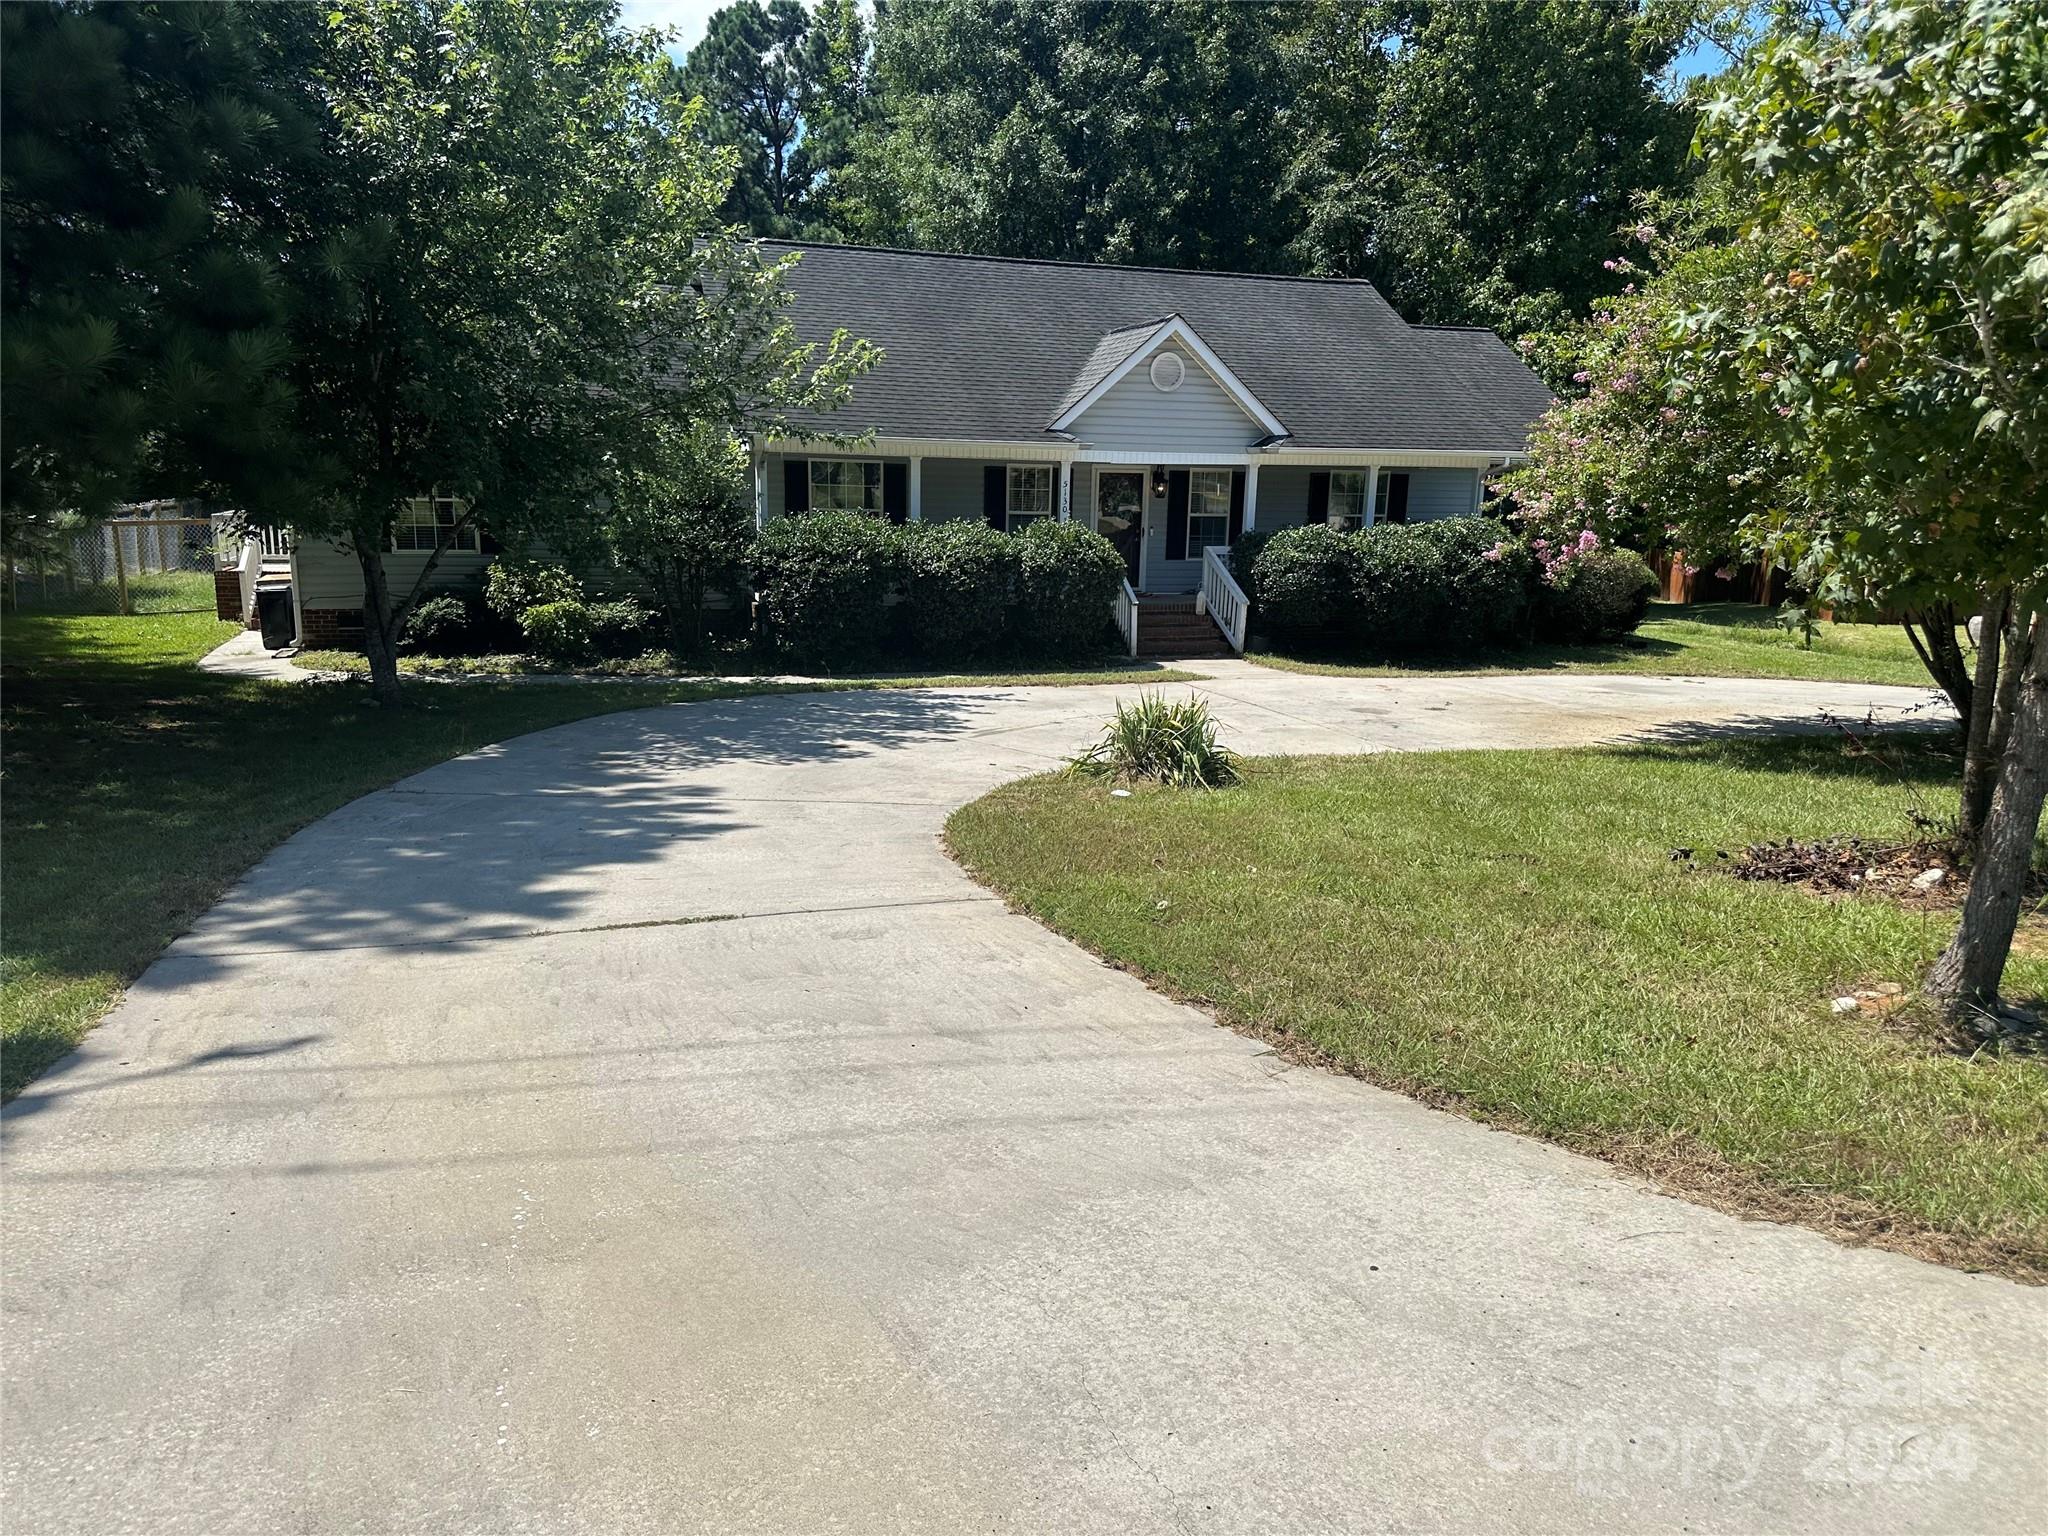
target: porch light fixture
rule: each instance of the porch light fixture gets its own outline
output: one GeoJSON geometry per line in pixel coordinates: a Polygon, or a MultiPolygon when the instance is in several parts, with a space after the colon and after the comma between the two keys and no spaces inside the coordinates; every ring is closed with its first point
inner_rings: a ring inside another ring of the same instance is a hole
{"type": "Polygon", "coordinates": [[[1168,491],[1168,472],[1165,466],[1154,466],[1151,472],[1151,495],[1157,499],[1164,499],[1168,491]]]}

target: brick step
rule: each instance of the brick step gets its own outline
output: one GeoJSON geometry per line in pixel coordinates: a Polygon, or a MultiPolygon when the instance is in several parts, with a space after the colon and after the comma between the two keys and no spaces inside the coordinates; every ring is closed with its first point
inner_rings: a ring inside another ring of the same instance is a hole
{"type": "Polygon", "coordinates": [[[1138,652],[1140,658],[1171,658],[1226,657],[1233,654],[1228,644],[1219,637],[1212,640],[1190,640],[1186,641],[1141,643],[1138,652]]]}

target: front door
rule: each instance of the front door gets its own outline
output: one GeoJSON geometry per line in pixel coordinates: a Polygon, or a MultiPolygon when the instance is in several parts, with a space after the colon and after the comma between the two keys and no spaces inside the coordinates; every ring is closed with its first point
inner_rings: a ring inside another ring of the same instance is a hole
{"type": "Polygon", "coordinates": [[[1140,586],[1144,515],[1145,481],[1144,471],[1103,470],[1097,475],[1097,529],[1115,545],[1124,558],[1133,588],[1140,586]]]}

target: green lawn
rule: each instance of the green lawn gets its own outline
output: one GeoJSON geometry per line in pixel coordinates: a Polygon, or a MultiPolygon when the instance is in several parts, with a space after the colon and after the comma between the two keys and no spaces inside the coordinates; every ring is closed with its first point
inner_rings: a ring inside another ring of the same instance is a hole
{"type": "MultiPolygon", "coordinates": [[[[1039,777],[997,791],[951,818],[949,843],[967,868],[1046,924],[1177,994],[1211,1002],[1230,1024],[1423,1099],[1619,1161],[1710,1201],[2039,1280],[2048,1278],[2048,1059],[1950,1051],[1922,1023],[1833,1014],[1830,1000],[1865,983],[1913,983],[1946,939],[1953,918],[1735,880],[1713,870],[1711,852],[1770,838],[1852,833],[1904,839],[1909,808],[1951,806],[1955,764],[1941,743],[1898,744],[1904,779],[1824,738],[1585,750],[1252,760],[1244,787],[1207,793],[1143,789],[1127,800],[1068,776],[1039,777]],[[1693,871],[1668,856],[1679,845],[1704,850],[1709,868],[1693,871]]],[[[2014,994],[2048,993],[2048,930],[2031,918],[2007,981],[2014,994]]]]}
{"type": "Polygon", "coordinates": [[[1359,665],[1254,652],[1248,659],[1278,669],[1333,675],[1374,676],[1547,671],[1699,676],[1790,678],[1932,687],[1932,682],[1901,626],[1821,622],[1809,649],[1799,636],[1774,623],[1776,610],[1749,604],[1679,604],[1658,602],[1636,634],[1613,644],[1586,646],[1536,646],[1480,662],[1435,660],[1359,665]]]}

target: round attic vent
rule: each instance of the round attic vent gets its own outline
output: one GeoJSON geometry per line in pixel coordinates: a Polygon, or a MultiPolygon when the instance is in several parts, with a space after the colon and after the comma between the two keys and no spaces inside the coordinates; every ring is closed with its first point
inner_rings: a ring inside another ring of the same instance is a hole
{"type": "Polygon", "coordinates": [[[1149,367],[1149,376],[1155,387],[1163,392],[1172,392],[1181,387],[1185,377],[1185,365],[1183,360],[1176,352],[1161,352],[1153,358],[1149,367]]]}

